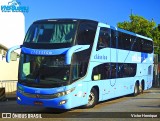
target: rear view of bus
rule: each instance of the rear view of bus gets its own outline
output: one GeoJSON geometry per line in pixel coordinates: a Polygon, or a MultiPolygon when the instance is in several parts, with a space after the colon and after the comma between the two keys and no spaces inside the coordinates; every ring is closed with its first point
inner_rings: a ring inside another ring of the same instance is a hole
{"type": "Polygon", "coordinates": [[[96,105],[97,102],[129,94],[137,95],[143,90],[150,88],[152,86],[153,74],[153,47],[152,40],[148,38],[104,24],[96,22],[96,21],[80,19],[50,19],[46,20],[41,20],[33,22],[26,35],[23,45],[14,47],[9,50],[7,54],[7,61],[10,62],[10,55],[13,50],[21,48],[17,89],[17,103],[23,105],[35,105],[63,109],[69,109],[80,106],[92,107],[96,105]],[[137,46],[141,44],[140,50],[137,50],[137,46]],[[122,45],[128,44],[127,47],[122,45]]]}

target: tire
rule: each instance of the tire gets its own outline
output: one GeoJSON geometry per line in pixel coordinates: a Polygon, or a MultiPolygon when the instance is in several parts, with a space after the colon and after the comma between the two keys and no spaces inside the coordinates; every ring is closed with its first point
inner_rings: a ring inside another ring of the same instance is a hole
{"type": "Polygon", "coordinates": [[[90,90],[90,94],[88,98],[88,104],[84,107],[87,108],[92,108],[97,104],[98,100],[98,94],[95,88],[92,88],[91,92],[90,90]]]}
{"type": "Polygon", "coordinates": [[[144,81],[142,81],[141,86],[142,89],[141,90],[142,95],[145,87],[144,81]]]}
{"type": "Polygon", "coordinates": [[[134,89],[134,91],[133,96],[137,96],[139,93],[139,88],[138,83],[136,83],[134,89]]]}

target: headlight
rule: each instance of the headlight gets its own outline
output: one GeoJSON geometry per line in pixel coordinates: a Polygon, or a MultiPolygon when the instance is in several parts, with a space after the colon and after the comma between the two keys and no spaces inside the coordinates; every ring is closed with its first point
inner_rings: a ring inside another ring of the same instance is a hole
{"type": "Polygon", "coordinates": [[[73,88],[63,92],[61,92],[54,94],[54,97],[60,97],[66,95],[67,95],[76,89],[74,88],[76,87],[73,88]]]}

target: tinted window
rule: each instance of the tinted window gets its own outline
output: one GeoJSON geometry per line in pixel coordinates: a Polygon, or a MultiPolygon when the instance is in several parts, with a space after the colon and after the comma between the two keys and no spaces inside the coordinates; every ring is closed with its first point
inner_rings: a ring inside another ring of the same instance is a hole
{"type": "Polygon", "coordinates": [[[127,63],[123,64],[125,63],[121,64],[119,62],[118,67],[118,78],[130,77],[134,77],[136,74],[136,66],[137,68],[136,64],[129,64],[127,63]]]}
{"type": "Polygon", "coordinates": [[[101,64],[95,67],[94,68],[92,74],[92,80],[98,80],[109,79],[110,77],[110,64],[108,63],[104,64],[101,64]]]}
{"type": "Polygon", "coordinates": [[[86,49],[88,50],[81,51],[73,54],[72,59],[72,66],[71,64],[72,69],[71,70],[73,74],[72,73],[71,78],[72,82],[73,82],[82,77],[86,75],[84,74],[86,74],[89,61],[90,55],[90,49],[86,49]]]}
{"type": "Polygon", "coordinates": [[[105,48],[110,47],[110,29],[106,28],[101,28],[100,31],[97,45],[97,50],[99,50],[105,48]]]}
{"type": "Polygon", "coordinates": [[[135,38],[132,44],[133,44],[133,46],[132,50],[134,51],[141,52],[142,48],[141,38],[137,38],[139,37],[135,38]]]}
{"type": "Polygon", "coordinates": [[[117,35],[117,32],[115,30],[111,30],[111,48],[116,48],[117,35]]]}
{"type": "Polygon", "coordinates": [[[94,40],[97,27],[97,24],[86,22],[82,22],[84,23],[80,23],[78,31],[77,40],[77,42],[76,43],[80,45],[93,45],[94,40]]]}
{"type": "Polygon", "coordinates": [[[93,68],[92,75],[92,80],[97,80],[112,79],[118,78],[133,77],[136,75],[137,66],[136,64],[128,63],[103,63],[105,64],[101,64],[93,68]]]}
{"type": "Polygon", "coordinates": [[[118,41],[118,47],[119,49],[130,50],[131,48],[131,42],[130,35],[128,34],[124,34],[126,33],[119,32],[118,41]]]}
{"type": "Polygon", "coordinates": [[[142,40],[142,52],[148,53],[152,53],[153,51],[153,42],[152,41],[142,40]]]}
{"type": "Polygon", "coordinates": [[[153,42],[148,40],[143,39],[139,37],[133,36],[125,33],[119,32],[118,33],[118,49],[129,50],[139,52],[152,53],[153,51],[153,42]]]}
{"type": "Polygon", "coordinates": [[[131,51],[137,50],[136,49],[134,45],[136,41],[136,38],[138,38],[134,36],[130,36],[131,42],[131,51]]]}
{"type": "Polygon", "coordinates": [[[113,79],[117,77],[117,64],[115,63],[111,63],[111,71],[110,69],[111,77],[109,78],[113,79]]]}

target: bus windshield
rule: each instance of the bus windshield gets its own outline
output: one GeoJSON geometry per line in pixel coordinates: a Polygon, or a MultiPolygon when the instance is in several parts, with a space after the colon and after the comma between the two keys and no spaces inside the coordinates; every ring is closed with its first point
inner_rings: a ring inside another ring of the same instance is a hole
{"type": "Polygon", "coordinates": [[[64,55],[52,56],[40,56],[21,54],[21,58],[19,66],[19,81],[25,85],[37,87],[50,87],[63,86],[68,84],[69,83],[70,65],[65,65],[64,55]]]}
{"type": "Polygon", "coordinates": [[[30,27],[29,31],[28,31],[26,36],[24,42],[33,43],[72,43],[74,39],[76,30],[76,23],[56,23],[52,24],[48,23],[47,24],[39,23],[41,24],[36,23],[38,24],[34,24],[30,27]]]}
{"type": "Polygon", "coordinates": [[[65,55],[44,56],[38,56],[25,54],[21,54],[20,58],[19,69],[19,83],[32,87],[49,88],[56,87],[65,86],[72,83],[77,80],[81,78],[86,75],[88,65],[89,57],[90,50],[89,49],[84,51],[75,53],[72,58],[72,62],[70,65],[66,65],[65,62],[65,55]]]}

